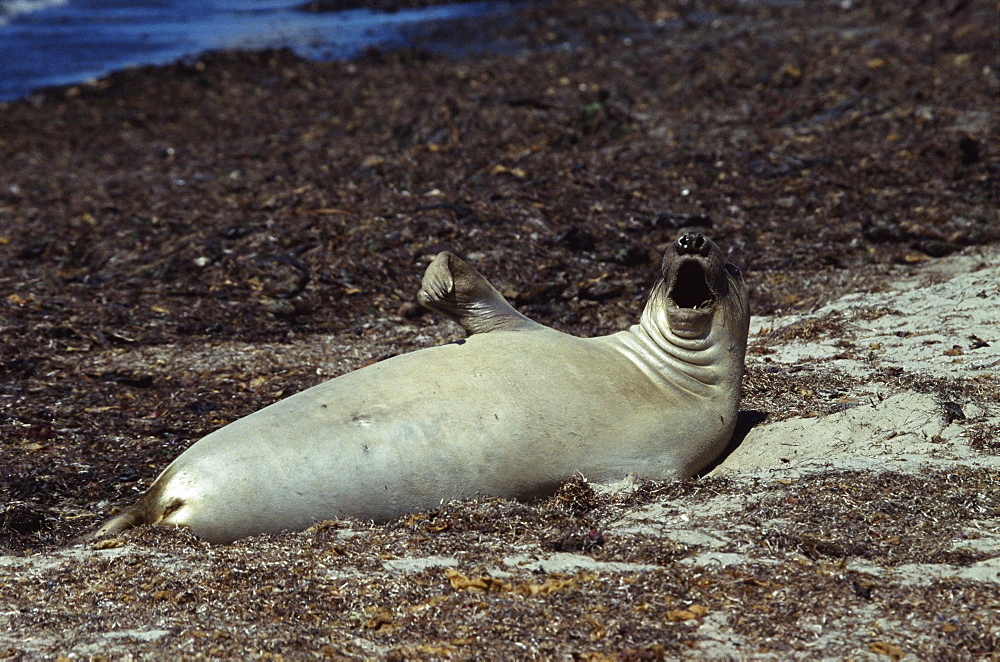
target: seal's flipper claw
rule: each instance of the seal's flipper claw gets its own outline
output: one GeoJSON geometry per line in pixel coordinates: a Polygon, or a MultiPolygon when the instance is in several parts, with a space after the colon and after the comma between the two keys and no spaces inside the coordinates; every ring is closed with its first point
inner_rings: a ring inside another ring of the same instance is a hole
{"type": "Polygon", "coordinates": [[[438,254],[428,267],[423,277],[421,287],[417,295],[418,302],[434,311],[433,303],[444,301],[454,290],[454,280],[448,264],[449,258],[454,256],[446,251],[438,254]]]}
{"type": "Polygon", "coordinates": [[[436,256],[425,272],[417,298],[418,302],[425,307],[446,316],[459,324],[470,334],[488,332],[501,329],[510,330],[538,325],[517,312],[503,296],[474,268],[450,252],[442,252],[436,256]]]}

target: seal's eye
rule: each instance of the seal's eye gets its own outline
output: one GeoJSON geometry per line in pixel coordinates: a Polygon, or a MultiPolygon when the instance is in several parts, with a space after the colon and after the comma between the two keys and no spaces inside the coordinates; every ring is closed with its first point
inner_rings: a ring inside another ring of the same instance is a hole
{"type": "Polygon", "coordinates": [[[732,264],[727,262],[725,265],[725,268],[728,274],[733,277],[741,277],[741,272],[739,268],[732,264]]]}

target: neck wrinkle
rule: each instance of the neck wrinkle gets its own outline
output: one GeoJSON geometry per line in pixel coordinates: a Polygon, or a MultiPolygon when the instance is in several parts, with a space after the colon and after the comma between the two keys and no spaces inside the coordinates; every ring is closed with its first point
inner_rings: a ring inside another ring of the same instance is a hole
{"type": "MultiPolygon", "coordinates": [[[[655,383],[664,388],[680,389],[696,396],[710,398],[715,394],[714,388],[723,377],[714,364],[714,353],[710,344],[704,341],[700,341],[704,349],[700,351],[676,347],[654,327],[650,328],[647,324],[641,323],[610,337],[616,340],[615,347],[655,383]]],[[[647,322],[644,314],[642,322],[647,322]]]]}
{"type": "Polygon", "coordinates": [[[718,342],[718,325],[714,320],[706,334],[700,337],[688,338],[679,336],[671,331],[666,312],[660,307],[656,307],[656,314],[651,310],[653,306],[647,306],[641,316],[639,325],[649,338],[663,350],[694,365],[705,366],[712,364],[715,359],[715,354],[711,351],[718,342]]]}

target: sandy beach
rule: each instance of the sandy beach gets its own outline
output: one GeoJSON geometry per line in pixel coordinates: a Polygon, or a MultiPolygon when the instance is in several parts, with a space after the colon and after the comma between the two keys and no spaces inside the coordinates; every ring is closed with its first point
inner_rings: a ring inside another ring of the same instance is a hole
{"type": "Polygon", "coordinates": [[[1000,218],[995,5],[985,2],[709,3],[573,1],[523,5],[508,17],[485,25],[446,23],[404,52],[373,51],[353,61],[307,62],[284,50],[212,53],[182,64],[127,70],[89,84],[47,90],[0,108],[0,657],[15,659],[678,659],[993,659],[1000,650],[1000,218]],[[385,525],[335,520],[304,531],[210,547],[182,530],[140,530],[92,546],[63,547],[136,498],[172,458],[209,431],[306,387],[389,356],[460,337],[458,330],[413,302],[424,268],[441,249],[464,255],[528,317],[579,336],[612,333],[636,321],[663,250],[683,228],[704,231],[746,272],[753,314],[741,427],[725,457],[704,477],[679,483],[570,484],[546,502],[456,502],[385,525]],[[445,31],[453,53],[495,49],[459,58],[439,53],[445,31]]]}

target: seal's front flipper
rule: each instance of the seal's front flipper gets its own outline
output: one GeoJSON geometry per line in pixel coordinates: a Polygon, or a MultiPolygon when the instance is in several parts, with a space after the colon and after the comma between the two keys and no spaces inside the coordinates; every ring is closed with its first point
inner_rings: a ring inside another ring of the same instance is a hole
{"type": "Polygon", "coordinates": [[[426,270],[417,298],[419,303],[429,309],[444,315],[461,325],[470,335],[498,330],[510,330],[531,328],[540,325],[517,312],[503,296],[480,274],[472,267],[449,251],[438,254],[426,270]]]}

